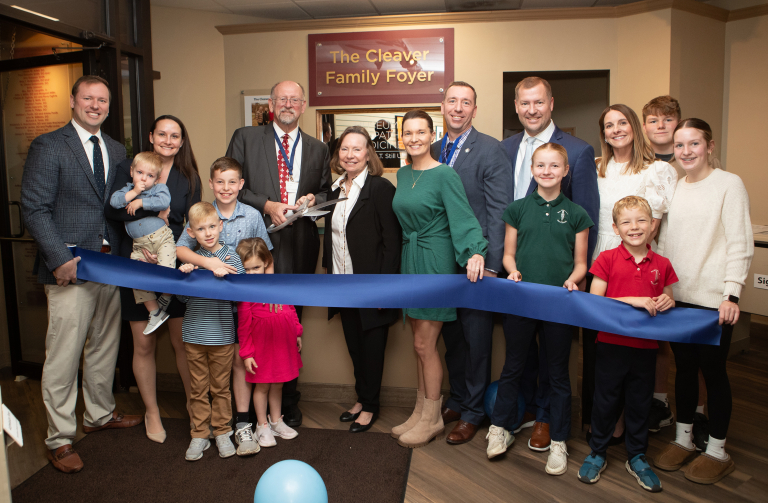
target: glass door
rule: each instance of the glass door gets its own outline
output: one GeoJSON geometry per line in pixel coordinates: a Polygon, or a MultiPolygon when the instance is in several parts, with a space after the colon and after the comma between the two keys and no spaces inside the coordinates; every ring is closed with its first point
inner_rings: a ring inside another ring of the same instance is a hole
{"type": "Polygon", "coordinates": [[[12,364],[14,373],[35,377],[39,376],[45,357],[45,336],[47,328],[47,303],[44,290],[33,271],[37,248],[24,225],[21,214],[20,199],[22,175],[30,145],[36,137],[63,127],[71,119],[70,98],[72,85],[83,73],[83,62],[63,63],[44,66],[33,66],[0,72],[0,92],[2,96],[2,181],[5,185],[3,197],[8,206],[3,213],[7,215],[0,241],[12,364]]]}

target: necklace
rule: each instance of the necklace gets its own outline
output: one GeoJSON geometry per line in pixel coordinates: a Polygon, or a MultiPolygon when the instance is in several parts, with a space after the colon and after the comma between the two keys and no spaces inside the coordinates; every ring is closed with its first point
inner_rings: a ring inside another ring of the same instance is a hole
{"type": "Polygon", "coordinates": [[[413,182],[412,189],[415,188],[416,183],[418,182],[423,175],[424,171],[426,171],[427,170],[422,170],[422,173],[421,173],[419,178],[418,179],[414,179],[413,174],[413,167],[412,170],[412,178],[413,182]]]}

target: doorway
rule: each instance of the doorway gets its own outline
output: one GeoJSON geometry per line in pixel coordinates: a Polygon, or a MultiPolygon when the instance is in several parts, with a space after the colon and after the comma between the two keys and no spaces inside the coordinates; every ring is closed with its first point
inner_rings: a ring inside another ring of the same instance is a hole
{"type": "Polygon", "coordinates": [[[591,70],[587,71],[504,72],[503,103],[503,139],[523,131],[523,127],[518,118],[514,102],[516,84],[528,76],[538,76],[550,82],[555,100],[552,118],[560,129],[592,145],[596,153],[600,153],[600,142],[598,120],[604,109],[609,105],[610,75],[609,70],[591,70]]]}

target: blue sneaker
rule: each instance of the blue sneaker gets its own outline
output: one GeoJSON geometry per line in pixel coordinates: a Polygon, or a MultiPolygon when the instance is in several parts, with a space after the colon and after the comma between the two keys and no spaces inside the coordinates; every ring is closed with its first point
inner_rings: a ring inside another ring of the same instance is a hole
{"type": "Polygon", "coordinates": [[[648,463],[644,454],[639,454],[626,462],[626,470],[635,477],[642,488],[651,492],[660,492],[662,489],[661,483],[657,476],[653,471],[648,463]]]}
{"type": "Polygon", "coordinates": [[[605,457],[598,454],[593,451],[585,460],[578,473],[578,479],[584,483],[593,484],[597,482],[600,478],[600,474],[607,468],[607,460],[605,457]]]}

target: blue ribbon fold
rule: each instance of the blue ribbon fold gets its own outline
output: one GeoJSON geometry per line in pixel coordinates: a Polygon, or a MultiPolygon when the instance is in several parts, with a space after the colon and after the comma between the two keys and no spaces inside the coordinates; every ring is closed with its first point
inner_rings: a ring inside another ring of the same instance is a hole
{"type": "Polygon", "coordinates": [[[81,257],[77,273],[78,279],[132,288],[180,295],[228,300],[310,306],[325,306],[359,308],[433,308],[446,307],[469,308],[516,315],[645,339],[719,345],[721,333],[717,312],[697,309],[675,308],[652,317],[645,311],[616,300],[577,291],[569,292],[565,288],[494,278],[486,278],[476,283],[469,282],[464,275],[229,275],[218,279],[209,271],[199,270],[186,274],[177,270],[75,247],[72,254],[81,257]]]}

